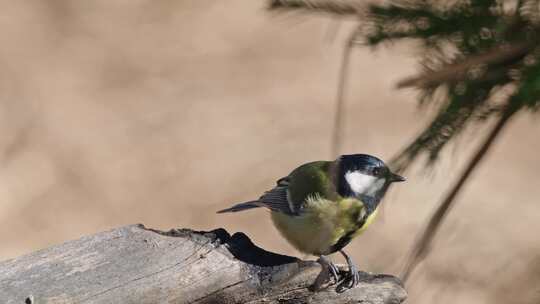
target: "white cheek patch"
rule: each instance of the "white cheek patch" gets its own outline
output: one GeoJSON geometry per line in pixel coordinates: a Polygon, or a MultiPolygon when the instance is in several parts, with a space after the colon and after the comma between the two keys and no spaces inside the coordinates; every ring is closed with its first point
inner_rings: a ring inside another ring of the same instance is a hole
{"type": "Polygon", "coordinates": [[[345,174],[345,178],[351,189],[353,191],[358,194],[373,195],[384,186],[385,182],[385,178],[379,178],[370,175],[364,174],[358,171],[349,171],[345,174]]]}

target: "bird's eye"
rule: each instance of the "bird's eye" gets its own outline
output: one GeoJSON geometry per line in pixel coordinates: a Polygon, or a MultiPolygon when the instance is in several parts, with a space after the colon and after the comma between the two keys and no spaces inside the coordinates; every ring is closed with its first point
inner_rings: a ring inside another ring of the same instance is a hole
{"type": "Polygon", "coordinates": [[[382,168],[376,167],[372,169],[372,172],[374,176],[378,176],[380,175],[382,170],[380,169],[382,168]]]}

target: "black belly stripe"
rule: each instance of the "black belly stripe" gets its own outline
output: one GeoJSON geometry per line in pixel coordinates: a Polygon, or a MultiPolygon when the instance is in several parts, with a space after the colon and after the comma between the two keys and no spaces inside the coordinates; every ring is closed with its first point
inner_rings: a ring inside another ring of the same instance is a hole
{"type": "Polygon", "coordinates": [[[330,254],[338,251],[342,249],[347,245],[349,244],[352,239],[353,234],[357,231],[362,228],[370,214],[366,214],[355,226],[352,230],[348,231],[341,237],[338,240],[335,244],[331,246],[328,254],[330,254]]]}
{"type": "Polygon", "coordinates": [[[352,231],[350,231],[345,234],[345,235],[338,239],[338,241],[333,245],[331,247],[328,254],[330,254],[338,251],[345,247],[345,246],[349,244],[352,239],[352,236],[356,230],[352,231]]]}

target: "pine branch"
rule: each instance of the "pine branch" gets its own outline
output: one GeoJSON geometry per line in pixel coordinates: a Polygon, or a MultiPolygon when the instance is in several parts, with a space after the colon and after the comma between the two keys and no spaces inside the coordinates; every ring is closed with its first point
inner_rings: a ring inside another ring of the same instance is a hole
{"type": "Polygon", "coordinates": [[[510,102],[506,109],[492,129],[489,133],[484,142],[468,163],[465,169],[449,193],[441,202],[425,228],[413,247],[411,253],[400,277],[404,283],[406,282],[416,267],[425,257],[429,251],[432,242],[448,213],[455,203],[455,199],[471,175],[480,163],[510,119],[520,109],[510,102]]]}
{"type": "Polygon", "coordinates": [[[359,15],[362,11],[361,7],[363,6],[361,1],[355,1],[351,0],[347,1],[317,0],[270,0],[269,9],[274,10],[297,10],[302,9],[307,11],[318,12],[344,16],[349,15],[359,15]]]}
{"type": "Polygon", "coordinates": [[[404,79],[397,83],[398,88],[414,87],[423,88],[438,86],[444,83],[451,83],[466,79],[470,71],[475,68],[481,66],[495,65],[505,63],[515,62],[521,59],[530,51],[534,48],[535,43],[531,42],[523,42],[511,45],[499,46],[482,54],[471,56],[458,63],[448,65],[437,71],[429,71],[422,74],[404,79]]]}

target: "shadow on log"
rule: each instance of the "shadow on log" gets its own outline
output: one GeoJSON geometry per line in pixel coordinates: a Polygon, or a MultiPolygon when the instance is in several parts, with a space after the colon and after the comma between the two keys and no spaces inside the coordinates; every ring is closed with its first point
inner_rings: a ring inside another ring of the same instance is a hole
{"type": "Polygon", "coordinates": [[[237,233],[231,236],[223,228],[208,232],[199,232],[186,229],[177,229],[166,232],[146,228],[142,225],[132,225],[85,237],[0,263],[0,303],[36,304],[49,303],[378,303],[401,303],[407,296],[398,279],[392,276],[362,273],[362,281],[357,287],[342,293],[335,293],[335,285],[314,293],[310,287],[316,279],[321,269],[318,263],[272,253],[255,246],[245,234],[237,233]]]}

